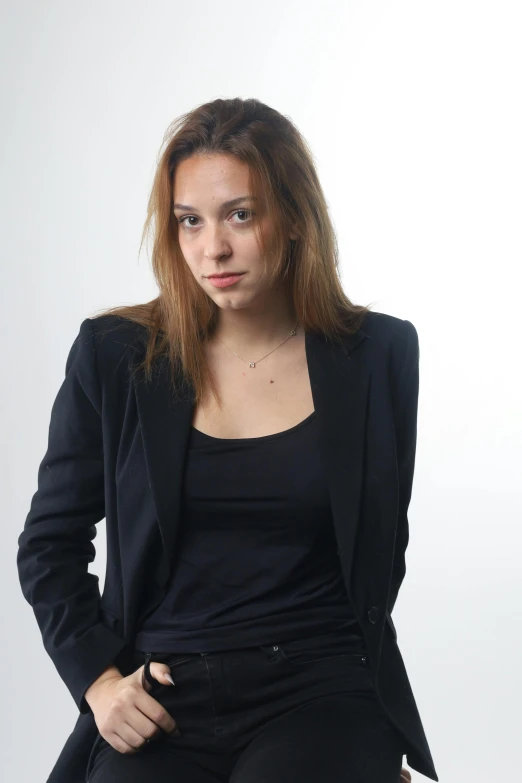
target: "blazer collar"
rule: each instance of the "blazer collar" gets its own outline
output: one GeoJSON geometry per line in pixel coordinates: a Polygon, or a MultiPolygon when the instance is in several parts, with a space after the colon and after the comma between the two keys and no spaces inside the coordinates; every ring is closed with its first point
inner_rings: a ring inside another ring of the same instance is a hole
{"type": "MultiPolygon", "coordinates": [[[[330,341],[321,333],[305,332],[305,347],[314,406],[321,436],[321,446],[329,480],[331,507],[339,553],[352,552],[357,526],[351,522],[358,519],[362,480],[365,428],[370,372],[350,356],[368,336],[360,330],[344,339],[341,343],[330,341]]],[[[180,520],[184,462],[193,418],[193,401],[190,393],[180,400],[174,398],[170,386],[168,359],[164,356],[154,364],[152,382],[145,383],[134,378],[135,390],[149,481],[163,546],[163,561],[159,566],[159,581],[165,583],[170,574],[181,524],[180,520]]],[[[352,558],[344,556],[345,576],[348,584],[352,558]]]]}

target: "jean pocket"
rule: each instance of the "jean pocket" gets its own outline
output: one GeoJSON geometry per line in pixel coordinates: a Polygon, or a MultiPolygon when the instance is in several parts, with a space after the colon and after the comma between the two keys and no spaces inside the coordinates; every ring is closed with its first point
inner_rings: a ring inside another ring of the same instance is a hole
{"type": "Polygon", "coordinates": [[[277,645],[281,658],[293,667],[298,667],[327,662],[334,663],[338,660],[356,665],[362,668],[368,668],[368,656],[362,652],[354,652],[352,647],[348,647],[337,642],[320,643],[312,638],[305,640],[295,640],[277,645]]]}
{"type": "Polygon", "coordinates": [[[170,668],[181,665],[183,663],[194,660],[199,657],[197,654],[180,654],[172,656],[172,654],[167,654],[169,655],[165,655],[165,661],[160,661],[167,664],[170,668]]]}
{"type": "Polygon", "coordinates": [[[170,667],[172,676],[172,669],[184,663],[197,659],[199,656],[196,654],[176,654],[165,652],[154,653],[150,652],[145,654],[144,679],[148,681],[154,692],[159,688],[167,687],[168,686],[153,678],[150,672],[150,665],[152,662],[163,663],[170,667]]]}
{"type": "Polygon", "coordinates": [[[152,662],[162,663],[167,665],[170,667],[176,666],[187,661],[198,659],[200,656],[196,653],[182,653],[160,652],[151,652],[145,654],[145,661],[149,660],[152,662]]]}

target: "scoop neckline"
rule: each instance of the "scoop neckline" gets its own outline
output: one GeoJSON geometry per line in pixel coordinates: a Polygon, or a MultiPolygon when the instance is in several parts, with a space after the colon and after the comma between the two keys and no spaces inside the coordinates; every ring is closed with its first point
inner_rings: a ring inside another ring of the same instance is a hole
{"type": "Polygon", "coordinates": [[[230,443],[238,443],[257,442],[270,440],[278,438],[294,432],[304,426],[315,417],[316,412],[315,410],[304,419],[289,429],[287,429],[279,432],[261,436],[245,438],[221,438],[210,435],[199,430],[192,425],[191,429],[199,436],[212,441],[230,443]]]}

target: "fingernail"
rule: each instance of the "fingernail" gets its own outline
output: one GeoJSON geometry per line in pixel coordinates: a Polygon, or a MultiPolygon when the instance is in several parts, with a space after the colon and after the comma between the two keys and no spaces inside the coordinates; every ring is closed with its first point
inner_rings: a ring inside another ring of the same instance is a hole
{"type": "Polygon", "coordinates": [[[176,685],[175,684],[170,674],[166,673],[164,675],[169,681],[172,685],[176,685]]]}

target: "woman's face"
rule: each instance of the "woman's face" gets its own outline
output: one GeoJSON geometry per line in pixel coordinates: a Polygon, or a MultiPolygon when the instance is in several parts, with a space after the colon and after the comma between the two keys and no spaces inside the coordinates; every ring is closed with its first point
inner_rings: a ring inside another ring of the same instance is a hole
{"type": "MultiPolygon", "coordinates": [[[[174,211],[178,224],[178,241],[187,264],[198,283],[221,309],[238,309],[247,307],[255,300],[267,293],[268,287],[263,267],[263,260],[253,227],[252,213],[256,211],[256,203],[249,198],[248,179],[248,166],[232,156],[220,154],[195,155],[179,164],[176,170],[174,182],[174,211]],[[215,287],[209,278],[213,273],[233,272],[242,273],[237,282],[225,287],[215,287]],[[233,199],[235,203],[225,204],[233,199]]],[[[267,233],[268,227],[260,217],[261,230],[267,233]]]]}

